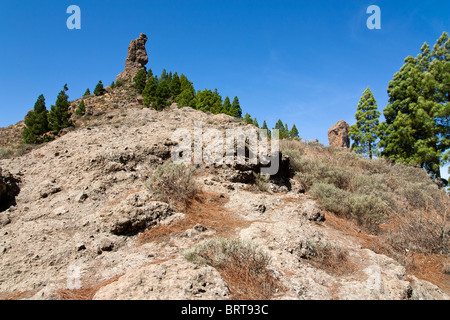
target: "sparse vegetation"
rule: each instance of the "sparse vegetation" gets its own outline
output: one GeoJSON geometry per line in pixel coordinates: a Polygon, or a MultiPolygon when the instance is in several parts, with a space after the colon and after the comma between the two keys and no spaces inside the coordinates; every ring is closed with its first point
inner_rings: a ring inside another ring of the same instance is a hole
{"type": "Polygon", "coordinates": [[[349,261],[348,252],[337,245],[324,241],[315,242],[313,241],[307,241],[306,243],[301,245],[301,251],[300,258],[310,261],[313,265],[330,273],[345,274],[351,272],[354,268],[353,264],[349,261]]]}
{"type": "Polygon", "coordinates": [[[255,184],[260,191],[265,192],[269,190],[268,179],[269,181],[268,176],[265,176],[260,174],[256,174],[254,173],[255,180],[255,184]]]}
{"type": "Polygon", "coordinates": [[[151,191],[156,199],[169,203],[177,207],[186,207],[189,201],[194,197],[197,192],[197,188],[194,175],[194,167],[189,167],[183,164],[175,164],[169,161],[158,167],[151,177],[146,183],[147,188],[151,191]]]}
{"type": "Polygon", "coordinates": [[[227,283],[230,289],[232,299],[239,300],[269,299],[282,290],[282,286],[269,270],[270,258],[265,254],[253,243],[220,238],[207,240],[207,241],[191,249],[187,250],[183,253],[184,257],[189,261],[201,265],[208,265],[217,269],[221,274],[227,283]]]}
{"type": "Polygon", "coordinates": [[[282,152],[290,156],[291,166],[295,173],[295,178],[302,182],[313,197],[328,211],[356,222],[367,231],[378,235],[385,244],[390,247],[393,253],[402,253],[405,249],[423,253],[448,254],[449,247],[448,209],[450,205],[450,200],[447,194],[432,181],[424,169],[404,165],[399,163],[395,164],[380,158],[371,160],[339,148],[313,146],[297,141],[283,141],[280,145],[282,152]]]}
{"type": "Polygon", "coordinates": [[[76,112],[76,114],[80,115],[80,116],[85,114],[86,110],[84,100],[81,100],[75,112],[76,112]]]}

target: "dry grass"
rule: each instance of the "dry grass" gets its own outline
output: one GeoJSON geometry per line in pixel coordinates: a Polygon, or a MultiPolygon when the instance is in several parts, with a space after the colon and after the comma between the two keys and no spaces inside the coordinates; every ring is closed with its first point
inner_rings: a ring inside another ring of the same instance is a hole
{"type": "Polygon", "coordinates": [[[160,165],[145,184],[148,189],[152,192],[155,199],[165,202],[170,204],[179,210],[183,210],[189,205],[190,199],[194,198],[197,192],[197,188],[195,180],[195,168],[187,166],[183,164],[176,164],[170,161],[168,161],[161,165],[160,165]]]}
{"type": "MultiPolygon", "coordinates": [[[[334,229],[339,230],[354,237],[359,240],[362,246],[379,254],[383,254],[396,260],[403,265],[408,273],[413,275],[420,279],[428,281],[434,284],[449,295],[450,293],[450,274],[448,274],[446,268],[450,262],[448,255],[416,253],[412,251],[407,252],[394,247],[381,236],[377,236],[366,233],[354,222],[337,216],[326,211],[326,224],[334,229]]],[[[379,227],[386,232],[398,228],[398,222],[393,221],[388,224],[384,224],[379,227]]]]}
{"type": "Polygon", "coordinates": [[[88,284],[82,288],[78,289],[62,289],[58,291],[59,299],[62,300],[92,300],[94,296],[98,291],[100,289],[105,286],[117,281],[123,274],[121,274],[112,278],[99,283],[88,284]]]}
{"type": "Polygon", "coordinates": [[[221,238],[216,238],[208,241],[198,246],[184,252],[185,258],[193,263],[210,265],[218,270],[224,280],[226,281],[230,291],[230,298],[233,300],[268,300],[272,298],[283,291],[283,287],[268,268],[270,262],[270,258],[257,248],[254,244],[237,240],[232,240],[221,238]]]}
{"type": "Polygon", "coordinates": [[[429,255],[412,253],[406,256],[405,261],[406,269],[408,273],[413,275],[420,279],[428,281],[438,286],[442,290],[448,294],[450,294],[450,275],[446,273],[445,265],[450,262],[448,257],[441,255],[437,255],[433,254],[429,255]]]}
{"type": "Polygon", "coordinates": [[[188,229],[193,228],[196,224],[200,224],[205,227],[215,230],[217,236],[229,236],[233,234],[235,229],[249,226],[252,221],[246,221],[239,218],[232,212],[223,206],[229,201],[227,196],[200,191],[187,202],[185,210],[185,218],[168,225],[161,224],[150,229],[138,236],[137,243],[139,245],[154,241],[162,242],[169,239],[171,235],[184,232],[188,229]]]}
{"type": "Polygon", "coordinates": [[[36,290],[33,290],[29,291],[22,291],[6,292],[0,293],[0,300],[13,300],[28,299],[32,297],[36,292],[36,290]]]}
{"type": "Polygon", "coordinates": [[[328,242],[322,241],[316,242],[308,241],[303,248],[301,258],[306,260],[314,266],[327,272],[332,274],[343,275],[352,273],[356,270],[356,266],[350,262],[347,251],[339,246],[328,242]]]}

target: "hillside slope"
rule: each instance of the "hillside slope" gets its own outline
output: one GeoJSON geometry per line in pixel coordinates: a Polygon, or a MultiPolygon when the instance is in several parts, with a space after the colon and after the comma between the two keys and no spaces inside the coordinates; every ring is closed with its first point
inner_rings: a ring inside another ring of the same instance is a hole
{"type": "Polygon", "coordinates": [[[0,160],[0,167],[21,180],[16,205],[0,214],[0,298],[59,299],[217,299],[257,298],[288,299],[449,299],[448,295],[434,284],[407,273],[403,266],[391,258],[373,251],[357,236],[335,228],[337,218],[325,211],[305,191],[298,181],[286,177],[286,186],[265,181],[266,192],[257,188],[251,170],[234,166],[195,165],[195,178],[200,192],[189,207],[183,208],[156,200],[145,184],[160,164],[171,161],[170,153],[174,145],[170,135],[178,128],[193,129],[193,121],[202,121],[203,129],[214,128],[222,131],[232,128],[245,128],[245,124],[229,116],[208,114],[189,108],[178,109],[175,105],[161,112],[138,106],[138,96],[121,100],[107,96],[97,103],[104,109],[93,108],[92,114],[78,121],[77,129],[21,157],[0,160]],[[267,258],[266,275],[274,284],[271,290],[261,293],[261,288],[249,288],[226,272],[227,268],[196,263],[186,258],[186,251],[213,238],[227,238],[256,244],[267,258]]]}

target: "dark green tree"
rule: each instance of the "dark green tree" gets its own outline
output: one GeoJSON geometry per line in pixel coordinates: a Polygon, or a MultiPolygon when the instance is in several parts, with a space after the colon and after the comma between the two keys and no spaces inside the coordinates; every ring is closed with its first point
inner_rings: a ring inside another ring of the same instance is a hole
{"type": "Polygon", "coordinates": [[[279,139],[288,139],[289,137],[289,131],[287,128],[287,123],[286,125],[279,119],[275,125],[276,126],[272,129],[275,129],[279,131],[279,139]]]}
{"type": "Polygon", "coordinates": [[[202,91],[198,91],[196,95],[196,109],[200,110],[204,112],[211,112],[215,114],[220,113],[220,112],[222,105],[222,99],[220,95],[217,91],[217,88],[214,92],[208,89],[206,89],[202,91]]]}
{"type": "Polygon", "coordinates": [[[163,80],[158,83],[153,100],[151,106],[158,111],[163,109],[167,106],[168,106],[170,102],[169,103],[170,96],[171,96],[169,87],[168,80],[163,80]]]}
{"type": "Polygon", "coordinates": [[[245,114],[243,119],[244,123],[249,124],[253,124],[253,120],[250,114],[247,113],[245,114]]]}
{"type": "Polygon", "coordinates": [[[349,134],[350,138],[354,141],[352,145],[352,150],[359,154],[367,155],[371,159],[378,154],[377,150],[379,129],[379,119],[380,113],[377,108],[377,104],[373,95],[369,87],[364,92],[358,103],[357,110],[355,115],[356,123],[350,127],[349,134]]]}
{"type": "Polygon", "coordinates": [[[96,96],[100,96],[104,94],[104,89],[101,79],[96,86],[94,90],[94,95],[96,96]]]}
{"type": "Polygon", "coordinates": [[[255,117],[252,121],[252,124],[259,128],[259,124],[256,118],[255,117]]]}
{"type": "Polygon", "coordinates": [[[444,32],[431,51],[430,46],[426,43],[422,46],[420,54],[415,58],[410,56],[405,59],[405,63],[389,84],[388,92],[389,96],[389,103],[383,111],[386,121],[380,125],[381,139],[379,144],[382,149],[382,155],[392,160],[408,164],[417,164],[426,169],[437,182],[442,181],[440,177],[440,167],[446,160],[445,152],[450,148],[450,112],[449,99],[450,67],[449,63],[450,53],[450,43],[448,34],[444,32]]]}
{"type": "Polygon", "coordinates": [[[179,78],[180,78],[180,87],[181,93],[177,96],[175,97],[175,101],[176,101],[179,107],[183,107],[188,106],[194,108],[196,107],[196,94],[195,89],[191,81],[189,81],[187,77],[183,74],[181,74],[179,78]]]}
{"type": "Polygon", "coordinates": [[[159,79],[159,81],[169,80],[169,75],[166,70],[165,67],[162,71],[161,75],[159,79]]]}
{"type": "Polygon", "coordinates": [[[299,138],[299,133],[298,129],[297,129],[295,124],[294,123],[289,133],[289,138],[292,139],[299,138]]]}
{"type": "Polygon", "coordinates": [[[67,84],[65,84],[63,90],[58,94],[57,99],[55,105],[52,105],[48,117],[50,129],[56,134],[62,129],[66,128],[72,125],[70,120],[70,116],[68,111],[69,109],[68,95],[66,93],[68,90],[67,84]]]}
{"type": "Polygon", "coordinates": [[[238,118],[242,118],[242,111],[238,97],[236,96],[233,101],[231,106],[231,110],[230,115],[235,117],[238,118]]]}
{"type": "Polygon", "coordinates": [[[25,143],[35,144],[44,142],[42,135],[49,131],[48,114],[45,104],[45,97],[41,94],[38,98],[34,106],[34,109],[30,111],[27,115],[25,119],[25,126],[22,133],[23,138],[25,143]]]}
{"type": "Polygon", "coordinates": [[[230,98],[227,96],[224,100],[224,101],[222,105],[221,113],[227,114],[228,115],[232,115],[231,105],[230,98]]]}
{"type": "Polygon", "coordinates": [[[174,99],[181,93],[181,81],[176,71],[175,73],[172,77],[172,79],[170,82],[169,87],[171,95],[174,99]]]}
{"type": "Polygon", "coordinates": [[[142,93],[143,101],[144,106],[149,107],[152,102],[155,101],[156,93],[158,86],[157,81],[156,83],[155,77],[149,77],[147,80],[146,84],[142,93]]]}
{"type": "Polygon", "coordinates": [[[145,87],[147,80],[147,71],[143,68],[139,70],[133,79],[133,83],[134,87],[138,93],[142,93],[145,87]]]}
{"type": "Polygon", "coordinates": [[[81,100],[75,112],[76,112],[76,114],[80,115],[84,115],[86,111],[84,100],[81,100]]]}
{"type": "Polygon", "coordinates": [[[261,129],[263,129],[267,130],[267,137],[270,138],[271,138],[271,132],[268,128],[266,121],[264,119],[263,126],[262,124],[261,129]]]}
{"type": "Polygon", "coordinates": [[[88,96],[91,94],[90,90],[88,87],[83,96],[83,97],[88,96]]]}

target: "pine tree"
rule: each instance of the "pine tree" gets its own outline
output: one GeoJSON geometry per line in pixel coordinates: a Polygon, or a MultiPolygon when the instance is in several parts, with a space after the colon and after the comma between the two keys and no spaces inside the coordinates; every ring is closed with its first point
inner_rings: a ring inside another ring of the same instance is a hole
{"type": "Polygon", "coordinates": [[[295,124],[294,123],[289,133],[289,138],[292,139],[299,138],[299,133],[298,129],[297,129],[295,124]]]}
{"type": "Polygon", "coordinates": [[[349,136],[354,142],[352,145],[352,149],[357,153],[365,155],[372,159],[374,155],[378,155],[377,150],[379,127],[379,119],[380,113],[377,108],[377,104],[373,95],[369,87],[364,92],[358,103],[357,110],[355,115],[356,123],[350,127],[349,136]]]}
{"type": "Polygon", "coordinates": [[[220,113],[220,111],[222,107],[222,99],[220,95],[217,91],[217,88],[214,92],[208,89],[206,89],[202,91],[198,91],[196,95],[196,104],[195,108],[204,112],[211,112],[215,114],[220,113]]]}
{"type": "Polygon", "coordinates": [[[256,118],[254,118],[252,122],[252,124],[259,128],[259,124],[256,118]]]}
{"type": "Polygon", "coordinates": [[[289,137],[289,131],[287,125],[283,124],[283,122],[279,119],[276,124],[274,129],[275,129],[279,131],[279,139],[288,139],[289,137]]]}
{"type": "Polygon", "coordinates": [[[158,86],[154,77],[149,77],[147,80],[146,84],[142,93],[143,101],[144,106],[148,107],[155,99],[156,93],[158,86]]]}
{"type": "Polygon", "coordinates": [[[84,115],[86,111],[84,100],[81,100],[75,112],[76,112],[76,114],[80,115],[84,115]]]}
{"type": "Polygon", "coordinates": [[[390,159],[408,164],[413,163],[421,165],[434,177],[436,181],[440,180],[440,167],[446,159],[445,153],[450,147],[450,108],[449,104],[450,52],[450,43],[448,34],[444,32],[431,51],[430,46],[425,43],[421,49],[421,53],[415,58],[410,56],[405,59],[405,63],[389,84],[389,103],[383,111],[386,121],[380,124],[381,139],[379,144],[382,149],[381,154],[390,159]]]}
{"type": "Polygon", "coordinates": [[[96,86],[94,90],[94,95],[96,96],[100,96],[104,94],[104,89],[101,79],[96,86]]]}
{"type": "Polygon", "coordinates": [[[68,111],[69,107],[68,96],[66,93],[68,90],[67,84],[65,84],[63,90],[58,94],[57,99],[55,105],[52,105],[48,117],[50,128],[56,135],[60,130],[71,126],[70,117],[68,111]]]}
{"type": "Polygon", "coordinates": [[[89,88],[88,87],[83,96],[84,97],[89,96],[91,93],[89,88]]]}
{"type": "Polygon", "coordinates": [[[157,86],[151,106],[158,111],[163,109],[167,106],[169,105],[170,91],[167,79],[159,82],[157,86]]]}
{"type": "Polygon", "coordinates": [[[196,94],[195,89],[193,85],[184,74],[181,74],[179,78],[180,80],[180,88],[181,92],[175,99],[179,107],[183,107],[188,106],[194,108],[196,107],[197,100],[196,99],[196,94]]]}
{"type": "Polygon", "coordinates": [[[271,136],[271,132],[268,128],[266,121],[264,120],[263,124],[261,128],[262,129],[268,130],[267,131],[267,136],[270,140],[271,136]]]}
{"type": "Polygon", "coordinates": [[[134,87],[139,94],[143,94],[142,93],[145,87],[147,80],[147,71],[143,68],[139,70],[133,79],[133,83],[134,87]]]}
{"type": "Polygon", "coordinates": [[[45,105],[45,97],[41,94],[38,98],[34,106],[34,109],[28,113],[25,119],[25,126],[22,133],[23,138],[25,143],[35,144],[44,142],[42,135],[49,131],[48,116],[48,112],[45,105]]]}
{"type": "Polygon", "coordinates": [[[162,71],[161,75],[159,79],[160,82],[161,80],[161,82],[165,80],[168,80],[169,79],[169,75],[166,70],[165,67],[162,71]]]}
{"type": "Polygon", "coordinates": [[[252,119],[250,114],[247,113],[245,114],[243,119],[244,123],[249,124],[253,124],[253,119],[252,119]]]}
{"type": "Polygon", "coordinates": [[[230,98],[227,96],[224,100],[224,101],[222,105],[221,113],[227,114],[228,115],[232,115],[230,98]]]}
{"type": "Polygon", "coordinates": [[[181,81],[176,71],[175,74],[173,76],[171,81],[170,82],[169,87],[171,95],[174,99],[181,93],[181,81]]]}
{"type": "Polygon", "coordinates": [[[235,117],[238,118],[242,118],[242,111],[238,97],[236,96],[233,101],[231,107],[231,111],[230,115],[235,117]]]}

